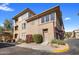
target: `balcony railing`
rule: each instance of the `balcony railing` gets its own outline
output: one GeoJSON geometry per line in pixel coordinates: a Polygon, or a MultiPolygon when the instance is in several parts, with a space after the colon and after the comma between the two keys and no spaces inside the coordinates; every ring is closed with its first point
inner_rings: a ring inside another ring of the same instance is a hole
{"type": "Polygon", "coordinates": [[[18,26],[15,26],[15,30],[18,30],[18,26]]]}

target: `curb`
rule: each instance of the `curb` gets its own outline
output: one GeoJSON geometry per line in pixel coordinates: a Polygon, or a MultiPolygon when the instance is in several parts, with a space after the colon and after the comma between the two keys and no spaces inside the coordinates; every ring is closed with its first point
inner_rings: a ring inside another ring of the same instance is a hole
{"type": "Polygon", "coordinates": [[[64,49],[54,48],[52,52],[55,53],[61,53],[66,52],[70,49],[68,44],[66,44],[65,47],[62,48],[64,49]]]}

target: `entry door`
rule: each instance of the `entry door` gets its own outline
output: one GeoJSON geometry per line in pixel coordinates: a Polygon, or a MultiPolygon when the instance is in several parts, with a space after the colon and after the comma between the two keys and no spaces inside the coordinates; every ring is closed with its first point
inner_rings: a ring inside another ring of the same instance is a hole
{"type": "Polygon", "coordinates": [[[48,33],[48,29],[44,29],[43,32],[44,38],[44,42],[48,42],[49,38],[47,37],[49,36],[48,33]]]}

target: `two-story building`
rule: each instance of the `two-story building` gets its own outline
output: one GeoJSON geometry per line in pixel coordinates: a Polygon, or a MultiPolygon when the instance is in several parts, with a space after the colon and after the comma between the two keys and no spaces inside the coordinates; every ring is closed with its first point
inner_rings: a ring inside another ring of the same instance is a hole
{"type": "Polygon", "coordinates": [[[19,13],[15,16],[13,18],[15,22],[14,23],[14,31],[13,38],[17,40],[20,39],[26,40],[26,35],[31,34],[41,34],[42,35],[44,40],[42,41],[46,42],[44,41],[48,41],[48,42],[54,39],[63,39],[64,37],[64,27],[63,23],[62,16],[60,9],[59,5],[58,7],[57,5],[56,7],[48,9],[49,10],[43,11],[43,12],[39,14],[35,14],[33,11],[28,8],[19,13]]]}
{"type": "Polygon", "coordinates": [[[79,39],[79,29],[77,29],[72,32],[72,37],[76,39],[79,39]]]}

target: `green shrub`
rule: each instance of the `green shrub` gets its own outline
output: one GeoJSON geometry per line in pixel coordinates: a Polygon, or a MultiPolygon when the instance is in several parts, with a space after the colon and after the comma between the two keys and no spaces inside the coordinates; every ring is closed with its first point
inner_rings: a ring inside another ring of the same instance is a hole
{"type": "Polygon", "coordinates": [[[58,44],[63,45],[65,45],[65,42],[61,40],[60,41],[59,39],[58,44]]]}
{"type": "Polygon", "coordinates": [[[38,34],[34,34],[33,37],[33,41],[37,43],[42,43],[43,42],[43,38],[42,35],[38,34]]]}
{"type": "Polygon", "coordinates": [[[65,42],[64,41],[55,39],[54,41],[53,39],[51,43],[53,44],[64,45],[65,45],[65,42]]]}
{"type": "Polygon", "coordinates": [[[26,40],[18,39],[16,43],[24,43],[25,41],[26,40]]]}
{"type": "Polygon", "coordinates": [[[55,38],[54,41],[53,39],[51,43],[57,43],[57,40],[55,38]]]}

